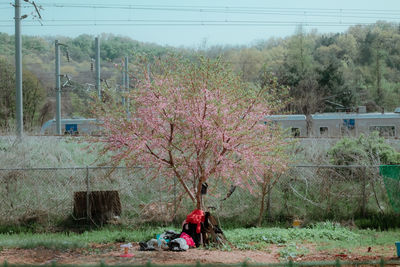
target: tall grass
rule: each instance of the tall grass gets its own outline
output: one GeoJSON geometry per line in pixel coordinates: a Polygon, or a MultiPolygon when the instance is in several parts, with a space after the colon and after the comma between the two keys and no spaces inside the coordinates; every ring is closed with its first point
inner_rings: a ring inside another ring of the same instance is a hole
{"type": "Polygon", "coordinates": [[[99,157],[99,148],[91,146],[83,138],[46,136],[45,137],[37,136],[24,136],[21,142],[14,136],[0,136],[0,168],[31,168],[54,167],[64,167],[87,166],[99,165],[108,159],[104,157],[99,157]]]}

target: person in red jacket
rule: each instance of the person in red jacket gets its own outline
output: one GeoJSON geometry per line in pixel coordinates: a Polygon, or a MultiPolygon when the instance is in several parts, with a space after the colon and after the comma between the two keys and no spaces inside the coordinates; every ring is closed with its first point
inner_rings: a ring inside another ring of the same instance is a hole
{"type": "Polygon", "coordinates": [[[198,209],[194,209],[189,215],[187,215],[186,219],[183,223],[183,227],[182,231],[192,237],[192,238],[195,243],[196,247],[198,247],[203,243],[202,240],[201,229],[202,231],[203,224],[205,220],[205,216],[204,211],[198,209]]]}

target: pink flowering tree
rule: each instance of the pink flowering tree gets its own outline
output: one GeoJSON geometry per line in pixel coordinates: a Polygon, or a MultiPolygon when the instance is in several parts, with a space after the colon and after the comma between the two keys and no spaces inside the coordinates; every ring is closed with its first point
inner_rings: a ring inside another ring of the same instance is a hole
{"type": "Polygon", "coordinates": [[[105,145],[105,151],[113,151],[113,161],[117,164],[123,162],[128,166],[142,166],[167,179],[176,177],[180,185],[198,209],[202,208],[201,195],[202,184],[213,179],[218,182],[225,182],[252,190],[265,180],[266,173],[283,172],[287,164],[282,148],[287,144],[279,129],[265,120],[265,116],[274,112],[277,106],[266,93],[271,89],[267,85],[260,88],[243,83],[237,75],[217,60],[200,59],[191,62],[171,57],[166,60],[159,60],[152,68],[151,74],[146,67],[142,69],[143,77],[137,80],[136,87],[130,94],[131,103],[130,114],[114,102],[100,108],[100,115],[105,131],[105,136],[101,140],[105,145]]]}

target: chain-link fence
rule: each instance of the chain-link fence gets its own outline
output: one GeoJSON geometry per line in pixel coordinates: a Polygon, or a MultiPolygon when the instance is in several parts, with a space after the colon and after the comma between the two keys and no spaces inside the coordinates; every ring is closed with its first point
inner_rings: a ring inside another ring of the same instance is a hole
{"type": "Polygon", "coordinates": [[[355,217],[366,217],[372,213],[385,213],[392,212],[382,178],[379,174],[379,166],[327,166],[297,166],[290,169],[279,183],[275,189],[275,195],[278,195],[281,200],[280,206],[275,209],[280,209],[282,213],[287,215],[301,218],[316,219],[351,219],[355,217]]]}
{"type": "MultiPolygon", "coordinates": [[[[168,223],[175,219],[181,220],[193,207],[176,179],[168,180],[161,177],[149,178],[143,168],[80,167],[73,168],[0,169],[0,223],[28,223],[32,222],[51,223],[68,218],[76,220],[87,220],[96,215],[95,212],[106,213],[111,211],[111,214],[102,215],[101,222],[115,220],[120,223],[161,222],[168,223]],[[107,202],[116,203],[117,208],[107,208],[107,202]],[[99,192],[111,192],[110,194],[101,196],[94,199],[99,192]],[[107,209],[99,210],[97,206],[103,206],[107,209]]],[[[379,175],[379,166],[293,166],[275,183],[271,182],[266,193],[262,195],[257,185],[252,193],[238,187],[230,198],[224,201],[220,201],[227,193],[229,185],[209,184],[209,191],[205,199],[206,206],[218,206],[216,212],[221,220],[228,220],[238,225],[250,225],[256,222],[261,215],[263,221],[270,219],[289,219],[298,218],[304,220],[349,220],[356,215],[361,217],[373,213],[389,213],[393,211],[389,203],[383,180],[379,175]],[[264,203],[263,214],[260,210],[262,199],[264,203]]]]}

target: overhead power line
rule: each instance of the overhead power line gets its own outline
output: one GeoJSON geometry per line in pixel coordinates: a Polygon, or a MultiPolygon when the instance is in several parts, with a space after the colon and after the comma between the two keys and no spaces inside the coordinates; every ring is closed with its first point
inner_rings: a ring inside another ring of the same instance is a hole
{"type": "MultiPolygon", "coordinates": [[[[187,12],[216,13],[224,13],[273,15],[269,18],[280,17],[282,19],[262,20],[251,20],[225,19],[184,20],[168,19],[164,20],[150,19],[138,19],[134,20],[130,19],[64,19],[42,20],[41,21],[45,27],[75,27],[98,26],[115,26],[119,27],[132,26],[224,26],[281,27],[290,27],[300,25],[314,27],[345,27],[357,25],[370,25],[374,23],[370,21],[389,20],[396,24],[400,21],[400,10],[342,9],[314,8],[295,8],[283,7],[279,8],[265,7],[233,6],[182,6],[160,5],[138,5],[104,4],[82,4],[60,3],[44,3],[40,6],[50,8],[65,8],[80,9],[85,8],[100,9],[126,9],[148,11],[187,12]]],[[[12,19],[0,20],[0,26],[5,27],[11,27],[12,19]]],[[[38,21],[30,21],[26,20],[22,23],[27,27],[37,27],[42,25],[34,24],[38,21]]],[[[0,3],[0,8],[14,8],[8,3],[0,3]],[[8,4],[10,7],[3,7],[8,4]]]]}
{"type": "MultiPolygon", "coordinates": [[[[232,6],[182,6],[160,5],[156,6],[152,5],[129,5],[107,4],[81,4],[59,3],[51,3],[47,4],[42,4],[41,7],[67,8],[114,9],[142,10],[159,11],[171,11],[192,12],[215,13],[232,13],[255,14],[267,14],[290,15],[304,15],[311,16],[315,15],[320,16],[324,16],[328,14],[342,14],[342,16],[347,16],[347,14],[360,15],[382,15],[386,16],[391,14],[396,16],[400,14],[400,10],[382,10],[360,9],[340,9],[318,8],[291,8],[285,7],[281,8],[277,7],[274,8],[270,7],[248,7],[242,6],[238,7],[232,6]]],[[[27,5],[22,7],[28,7],[27,5]]],[[[7,8],[12,8],[11,6],[7,8]]]]}
{"type": "Polygon", "coordinates": [[[60,3],[51,3],[47,4],[42,4],[43,7],[67,7],[90,8],[120,9],[140,9],[161,10],[184,11],[201,11],[205,12],[210,11],[221,11],[225,12],[230,11],[243,11],[250,12],[255,11],[259,12],[266,11],[283,11],[281,10],[290,11],[298,11],[302,12],[306,11],[323,12],[357,12],[384,13],[388,13],[399,14],[400,10],[386,9],[350,9],[326,8],[301,8],[279,7],[246,6],[185,6],[163,5],[147,5],[127,4],[123,5],[119,4],[82,4],[60,3]]]}
{"type": "MultiPolygon", "coordinates": [[[[292,27],[300,24],[274,24],[270,25],[266,24],[220,24],[216,23],[186,24],[167,24],[163,23],[143,24],[135,23],[137,24],[118,24],[96,23],[91,24],[65,24],[39,25],[24,25],[24,27],[77,27],[100,26],[119,26],[123,27],[136,26],[172,26],[176,27],[185,26],[241,26],[264,27],[292,27]]],[[[372,25],[371,23],[357,24],[325,24],[321,25],[315,24],[304,24],[303,22],[302,26],[334,27],[341,26],[345,27],[359,25],[372,25]]],[[[14,25],[0,25],[2,27],[11,27],[14,25]]]]}
{"type": "MultiPolygon", "coordinates": [[[[44,27],[73,27],[80,26],[78,27],[91,26],[262,26],[266,27],[281,26],[293,26],[300,25],[307,26],[325,26],[329,27],[334,26],[342,26],[367,25],[371,25],[375,23],[345,22],[335,22],[319,21],[313,22],[293,21],[257,21],[235,20],[128,20],[96,20],[46,20],[42,21],[44,27]]],[[[30,27],[42,27],[42,25],[34,24],[36,22],[25,22],[23,26],[30,27]]],[[[10,24],[0,24],[1,27],[13,26],[10,24]]],[[[7,22],[5,21],[0,21],[1,22],[7,22]]]]}
{"type": "MultiPolygon", "coordinates": [[[[108,22],[117,22],[140,23],[201,23],[210,23],[233,24],[235,23],[248,24],[246,23],[255,24],[307,24],[305,23],[312,24],[352,24],[350,25],[362,23],[353,21],[338,22],[330,21],[312,21],[306,22],[302,21],[298,21],[270,20],[212,20],[186,20],[164,19],[161,20],[157,19],[51,19],[49,20],[40,20],[43,22],[83,22],[87,23],[108,22]]],[[[13,20],[0,20],[0,22],[10,22],[13,20]]],[[[32,23],[36,21],[23,21],[26,23],[32,23]]],[[[363,23],[366,24],[371,24],[369,23],[363,23]]]]}

